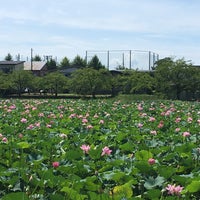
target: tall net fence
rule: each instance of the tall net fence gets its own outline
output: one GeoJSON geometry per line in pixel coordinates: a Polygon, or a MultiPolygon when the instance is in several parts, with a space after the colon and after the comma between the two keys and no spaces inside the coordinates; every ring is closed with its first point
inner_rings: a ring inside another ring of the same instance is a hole
{"type": "Polygon", "coordinates": [[[132,50],[105,50],[99,51],[91,50],[87,50],[86,53],[86,61],[89,62],[95,54],[98,57],[102,64],[110,70],[121,69],[126,69],[145,70],[151,70],[155,63],[155,62],[159,60],[159,55],[156,53],[150,51],[132,50]]]}

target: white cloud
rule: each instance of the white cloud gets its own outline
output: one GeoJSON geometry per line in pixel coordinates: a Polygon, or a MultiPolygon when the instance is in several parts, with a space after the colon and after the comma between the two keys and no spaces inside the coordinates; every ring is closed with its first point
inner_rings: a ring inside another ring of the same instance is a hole
{"type": "Polygon", "coordinates": [[[199,10],[200,4],[199,0],[170,0],[166,1],[156,0],[70,0],[62,1],[64,0],[33,0],[35,1],[20,0],[16,1],[12,0],[8,0],[1,3],[0,10],[0,41],[1,45],[0,56],[10,51],[16,52],[20,52],[29,54],[29,50],[32,46],[36,52],[43,52],[52,54],[60,57],[67,56],[71,57],[77,54],[84,55],[85,50],[90,49],[131,49],[152,50],[164,56],[168,56],[173,54],[191,58],[200,63],[198,56],[200,41],[198,34],[200,31],[200,24],[199,20],[200,16],[199,10]]]}

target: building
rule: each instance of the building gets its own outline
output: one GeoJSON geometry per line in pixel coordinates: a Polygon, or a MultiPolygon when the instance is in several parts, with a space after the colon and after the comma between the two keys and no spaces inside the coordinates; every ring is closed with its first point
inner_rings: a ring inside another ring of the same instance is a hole
{"type": "Polygon", "coordinates": [[[16,70],[23,70],[24,66],[24,62],[26,61],[0,61],[0,71],[3,71],[5,73],[9,73],[16,70]]]}
{"type": "Polygon", "coordinates": [[[47,62],[39,61],[35,61],[31,62],[24,62],[24,67],[23,69],[27,71],[32,71],[34,75],[39,76],[44,76],[47,72],[47,62]]]}

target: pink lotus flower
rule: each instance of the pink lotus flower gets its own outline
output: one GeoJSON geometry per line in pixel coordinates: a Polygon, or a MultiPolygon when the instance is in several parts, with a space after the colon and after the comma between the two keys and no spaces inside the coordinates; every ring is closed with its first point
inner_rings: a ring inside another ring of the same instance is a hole
{"type": "Polygon", "coordinates": [[[158,123],[158,128],[162,128],[164,126],[164,122],[162,121],[160,121],[159,125],[158,123]]]}
{"type": "Polygon", "coordinates": [[[149,117],[149,121],[151,122],[155,121],[155,118],[153,117],[149,117]]]}
{"type": "Polygon", "coordinates": [[[187,119],[188,123],[191,123],[193,119],[191,117],[187,117],[189,118],[187,119]]]}
{"type": "Polygon", "coordinates": [[[22,118],[20,121],[23,123],[27,123],[27,119],[26,118],[22,118]]]}
{"type": "Polygon", "coordinates": [[[143,126],[143,124],[142,123],[138,123],[138,128],[142,128],[143,126]]]}
{"type": "Polygon", "coordinates": [[[99,123],[100,124],[104,124],[104,120],[100,120],[99,123]]]}
{"type": "Polygon", "coordinates": [[[100,117],[96,114],[92,117],[96,118],[100,117]]]}
{"type": "Polygon", "coordinates": [[[149,132],[153,135],[157,135],[157,131],[156,130],[152,130],[149,132]]]}
{"type": "Polygon", "coordinates": [[[76,113],[74,113],[70,115],[69,118],[75,118],[76,117],[76,113]]]}
{"type": "Polygon", "coordinates": [[[177,128],[176,127],[175,132],[178,132],[182,129],[178,128],[177,128]]]}
{"type": "Polygon", "coordinates": [[[3,137],[2,140],[2,142],[7,143],[8,141],[9,140],[5,137],[3,137]]]}
{"type": "Polygon", "coordinates": [[[53,168],[58,168],[60,164],[59,162],[53,162],[52,164],[53,168]]]}
{"type": "Polygon", "coordinates": [[[88,129],[92,129],[94,127],[92,125],[88,125],[87,128],[88,129]]]}
{"type": "Polygon", "coordinates": [[[82,121],[83,124],[85,124],[89,121],[85,118],[83,118],[82,121]]]}
{"type": "Polygon", "coordinates": [[[63,139],[67,138],[67,135],[63,133],[62,134],[61,132],[60,137],[63,139]]]}
{"type": "Polygon", "coordinates": [[[88,145],[83,144],[80,148],[82,149],[84,153],[88,153],[90,149],[90,146],[88,145]]]}
{"type": "Polygon", "coordinates": [[[151,158],[149,158],[148,163],[151,165],[155,164],[155,159],[151,158]]]}
{"type": "Polygon", "coordinates": [[[44,117],[44,113],[40,113],[39,112],[38,117],[44,117]]]}
{"type": "Polygon", "coordinates": [[[26,128],[29,130],[33,129],[35,127],[33,126],[35,125],[31,124],[26,128]]]}
{"type": "Polygon", "coordinates": [[[47,128],[51,128],[53,126],[51,124],[47,124],[46,126],[47,128]]]}
{"type": "Polygon", "coordinates": [[[101,156],[108,155],[110,155],[112,151],[113,150],[108,149],[110,148],[106,146],[102,149],[102,153],[101,156]]]}
{"type": "Polygon", "coordinates": [[[9,105],[9,109],[13,110],[17,108],[16,107],[15,105],[11,105],[10,107],[9,105]]]}
{"type": "Polygon", "coordinates": [[[181,120],[180,116],[179,118],[178,116],[175,120],[176,123],[179,123],[181,120]]]}
{"type": "Polygon", "coordinates": [[[183,132],[183,137],[189,137],[190,136],[190,132],[183,132]]]}
{"type": "Polygon", "coordinates": [[[169,192],[167,193],[171,195],[175,195],[179,196],[180,195],[182,190],[183,190],[183,187],[179,186],[181,185],[175,186],[175,183],[174,185],[168,184],[168,185],[165,189],[169,192]]]}

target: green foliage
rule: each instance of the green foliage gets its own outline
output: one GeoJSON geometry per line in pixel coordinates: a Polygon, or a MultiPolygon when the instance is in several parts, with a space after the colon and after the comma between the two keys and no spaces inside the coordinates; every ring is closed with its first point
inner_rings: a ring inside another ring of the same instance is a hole
{"type": "Polygon", "coordinates": [[[40,55],[36,55],[33,57],[33,61],[42,61],[42,59],[40,55]]]}
{"type": "Polygon", "coordinates": [[[192,77],[192,75],[190,72],[194,71],[194,69],[191,64],[192,63],[189,63],[183,59],[179,59],[175,61],[171,58],[165,58],[158,61],[157,62],[155,70],[155,79],[157,84],[156,89],[157,92],[160,92],[164,94],[169,98],[177,99],[181,99],[181,94],[185,91],[186,91],[189,85],[193,85],[192,81],[188,81],[189,74],[189,72],[192,77]]]}
{"type": "Polygon", "coordinates": [[[9,53],[5,56],[5,59],[3,60],[8,61],[12,61],[13,59],[12,55],[9,53]]]}
{"type": "Polygon", "coordinates": [[[200,105],[196,103],[173,101],[133,101],[128,103],[112,100],[92,100],[88,101],[78,100],[15,100],[1,100],[0,113],[0,152],[1,156],[0,167],[0,175],[1,199],[80,199],[128,199],[175,199],[179,198],[199,200],[200,185],[199,180],[199,164],[200,160],[199,143],[199,126],[197,122],[200,105]],[[166,188],[169,184],[182,187],[180,194],[169,194],[166,188]],[[112,150],[111,155],[102,155],[102,149],[107,146],[112,150]],[[80,147],[85,144],[90,146],[89,152],[85,152],[80,147]],[[187,137],[183,136],[184,131],[189,131],[191,135],[187,137]],[[157,162],[149,164],[149,158],[154,158],[157,162]],[[161,120],[165,128],[157,127],[161,120]],[[193,120],[188,122],[188,111],[190,111],[190,116],[193,120]],[[157,130],[157,135],[151,134],[151,130],[157,130]],[[176,122],[177,117],[181,118],[181,122],[176,122]],[[155,117],[155,121],[149,121],[151,117],[155,117]],[[60,163],[54,167],[53,162],[60,163]],[[174,131],[178,127],[182,128],[178,131],[174,131]],[[144,125],[138,128],[139,123],[144,125]],[[88,128],[88,124],[93,126],[88,128]],[[99,122],[103,119],[103,123],[99,122]]]}
{"type": "Polygon", "coordinates": [[[70,61],[67,57],[65,57],[61,60],[60,64],[60,68],[63,69],[67,68],[71,66],[70,61]]]}
{"type": "Polygon", "coordinates": [[[11,87],[16,90],[19,96],[21,96],[21,93],[24,92],[25,88],[28,88],[32,86],[33,77],[32,73],[28,71],[21,70],[19,71],[13,71],[12,74],[9,75],[9,79],[11,80],[11,87]]]}
{"type": "Polygon", "coordinates": [[[73,67],[80,68],[85,68],[86,66],[86,61],[78,55],[73,59],[71,66],[73,67]]]}
{"type": "Polygon", "coordinates": [[[88,95],[92,95],[94,98],[97,92],[100,91],[104,89],[109,89],[108,86],[109,88],[108,80],[106,80],[106,73],[105,75],[104,71],[98,71],[94,69],[90,68],[86,68],[75,71],[74,74],[73,72],[70,82],[70,87],[71,91],[75,92],[78,94],[88,95]]]}
{"type": "Polygon", "coordinates": [[[55,95],[56,96],[57,96],[59,91],[62,92],[67,86],[67,78],[62,74],[58,72],[54,72],[47,74],[42,80],[43,87],[42,88],[44,89],[51,90],[55,95]]]}
{"type": "Polygon", "coordinates": [[[57,64],[55,60],[53,59],[49,59],[51,60],[47,61],[47,66],[48,70],[53,71],[57,69],[57,64]]]}
{"type": "Polygon", "coordinates": [[[104,67],[97,56],[96,54],[95,57],[94,55],[90,61],[89,60],[88,67],[98,70],[106,68],[105,67],[105,65],[104,67]]]}

